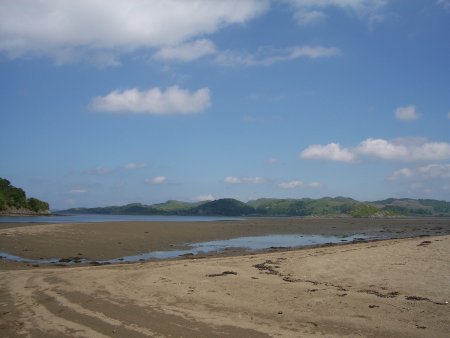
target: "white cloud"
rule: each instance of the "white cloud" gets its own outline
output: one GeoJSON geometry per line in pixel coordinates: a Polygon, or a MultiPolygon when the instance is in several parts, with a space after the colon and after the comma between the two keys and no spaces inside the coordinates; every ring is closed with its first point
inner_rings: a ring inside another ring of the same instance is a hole
{"type": "Polygon", "coordinates": [[[388,179],[406,187],[408,193],[417,195],[423,199],[425,195],[431,198],[437,198],[448,199],[450,188],[450,164],[429,164],[429,165],[412,168],[403,168],[394,172],[388,179]]]}
{"type": "Polygon", "coordinates": [[[450,118],[450,112],[448,112],[447,117],[449,120],[450,118]]]}
{"type": "Polygon", "coordinates": [[[302,181],[294,180],[295,181],[283,182],[277,185],[280,186],[278,187],[285,189],[291,189],[300,188],[304,186],[304,184],[302,181]]]}
{"type": "Polygon", "coordinates": [[[407,106],[403,107],[398,107],[395,111],[395,115],[398,120],[415,120],[420,118],[421,117],[421,113],[417,111],[417,110],[416,106],[412,105],[407,106]]]}
{"type": "Polygon", "coordinates": [[[164,176],[157,176],[151,179],[145,179],[145,182],[149,184],[156,185],[162,185],[166,183],[167,182],[167,178],[164,176]]]}
{"type": "Polygon", "coordinates": [[[422,176],[428,178],[434,178],[449,179],[450,177],[450,164],[431,164],[426,166],[420,167],[416,171],[422,176]]]}
{"type": "Polygon", "coordinates": [[[345,148],[341,148],[339,144],[333,143],[325,145],[313,145],[309,146],[301,152],[300,157],[301,159],[318,160],[329,160],[345,162],[353,162],[356,158],[355,154],[352,153],[349,149],[345,148]]]}
{"type": "Polygon", "coordinates": [[[266,182],[266,179],[262,177],[243,177],[227,176],[224,180],[225,183],[230,184],[261,184],[266,182]]]}
{"type": "Polygon", "coordinates": [[[399,144],[394,144],[386,140],[382,139],[374,139],[370,138],[363,141],[356,147],[355,151],[356,153],[374,157],[387,160],[390,160],[403,158],[407,158],[409,154],[409,150],[406,146],[399,144]]]}
{"type": "Polygon", "coordinates": [[[202,39],[191,42],[183,43],[178,45],[165,47],[157,51],[153,56],[154,58],[158,60],[175,61],[186,62],[195,60],[207,55],[214,54],[216,53],[216,49],[213,43],[209,40],[206,39],[202,39]]]}
{"type": "Polygon", "coordinates": [[[335,143],[331,143],[326,145],[312,145],[303,150],[300,155],[300,159],[319,160],[329,160],[347,162],[353,162],[363,156],[382,160],[411,162],[416,161],[438,161],[450,159],[450,143],[444,142],[432,142],[421,139],[403,139],[391,140],[368,138],[352,148],[341,148],[339,144],[335,143]]]}
{"type": "Polygon", "coordinates": [[[200,112],[210,106],[210,92],[208,88],[203,88],[191,93],[187,90],[180,88],[177,86],[172,86],[163,91],[156,87],[145,91],[141,91],[135,88],[121,91],[116,90],[102,97],[96,97],[92,100],[90,105],[93,110],[106,112],[129,113],[154,114],[187,114],[200,112]]]}
{"type": "Polygon", "coordinates": [[[83,194],[88,192],[88,190],[83,188],[77,188],[79,189],[74,189],[70,190],[70,192],[68,193],[73,194],[83,194]]]}
{"type": "Polygon", "coordinates": [[[294,17],[299,24],[304,25],[317,22],[314,18],[314,16],[318,16],[320,20],[324,19],[326,15],[325,11],[331,8],[338,8],[355,15],[361,19],[371,24],[382,21],[384,17],[382,11],[382,10],[391,0],[284,0],[288,3],[296,10],[294,17]]]}
{"type": "Polygon", "coordinates": [[[316,182],[312,182],[308,184],[308,187],[315,189],[319,189],[323,187],[323,184],[319,182],[315,181],[316,182]]]}
{"type": "Polygon", "coordinates": [[[280,163],[280,160],[278,158],[274,157],[271,157],[267,159],[266,162],[267,164],[271,165],[275,165],[280,163]]]}
{"type": "Polygon", "coordinates": [[[310,25],[320,22],[324,21],[327,17],[327,16],[323,11],[313,10],[298,10],[294,15],[294,17],[298,24],[303,26],[310,25]]]}
{"type": "Polygon", "coordinates": [[[283,49],[263,48],[260,49],[255,53],[250,54],[246,53],[241,53],[233,51],[225,51],[218,54],[216,58],[216,62],[225,66],[269,66],[276,63],[289,61],[304,57],[313,59],[318,58],[336,56],[342,53],[338,48],[318,46],[295,46],[283,49]]]}
{"type": "Polygon", "coordinates": [[[413,161],[432,161],[445,160],[450,158],[450,144],[445,142],[424,142],[420,144],[408,144],[402,140],[396,141],[389,141],[382,139],[375,139],[369,138],[358,145],[355,150],[356,153],[381,159],[386,160],[413,161]]]}
{"type": "Polygon", "coordinates": [[[124,164],[124,169],[129,170],[133,170],[140,169],[146,167],[146,165],[141,163],[129,163],[125,165],[124,164]]]}
{"type": "Polygon", "coordinates": [[[212,194],[209,194],[205,195],[200,195],[195,198],[195,200],[200,202],[205,201],[211,201],[215,200],[214,196],[212,194]]]}
{"type": "Polygon", "coordinates": [[[226,26],[237,24],[243,24],[267,11],[270,4],[268,0],[231,0],[218,2],[214,1],[154,0],[131,1],[127,0],[86,0],[66,1],[44,0],[16,0],[12,1],[0,1],[0,53],[4,53],[13,58],[31,55],[40,55],[49,56],[61,63],[77,61],[84,58],[102,60],[108,64],[117,64],[116,56],[144,48],[162,48],[179,44],[193,39],[198,36],[211,34],[226,26]]]}
{"type": "Polygon", "coordinates": [[[414,173],[413,170],[412,170],[408,168],[401,168],[403,169],[396,170],[389,178],[389,180],[396,180],[400,178],[405,178],[413,176],[414,173]]]}

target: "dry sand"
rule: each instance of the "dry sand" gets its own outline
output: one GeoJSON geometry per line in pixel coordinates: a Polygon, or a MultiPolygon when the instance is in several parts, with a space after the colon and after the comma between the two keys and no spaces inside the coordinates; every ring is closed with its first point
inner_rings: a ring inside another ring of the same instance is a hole
{"type": "MultiPolygon", "coordinates": [[[[450,330],[450,263],[450,236],[441,236],[391,240],[231,257],[218,257],[92,267],[54,268],[43,267],[26,269],[21,265],[0,270],[0,337],[242,337],[447,337],[450,330]]],[[[42,229],[65,232],[58,227],[28,229],[42,235],[42,229]]],[[[9,233],[8,239],[33,235],[22,233],[9,233]]]]}

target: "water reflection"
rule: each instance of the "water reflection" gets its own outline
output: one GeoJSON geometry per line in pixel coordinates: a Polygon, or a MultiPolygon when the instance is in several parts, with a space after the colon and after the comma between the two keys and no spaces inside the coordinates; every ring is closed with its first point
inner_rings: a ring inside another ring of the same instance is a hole
{"type": "Polygon", "coordinates": [[[369,236],[358,234],[347,236],[334,236],[312,235],[292,234],[294,235],[274,235],[262,236],[242,237],[225,240],[212,241],[187,244],[187,246],[191,248],[184,250],[154,251],[102,261],[91,262],[79,257],[73,258],[37,259],[32,259],[24,258],[6,253],[0,251],[0,256],[4,259],[20,262],[24,262],[32,264],[55,264],[62,263],[66,264],[83,263],[110,264],[115,263],[144,261],[152,259],[169,259],[179,257],[184,255],[188,256],[209,253],[222,252],[228,249],[240,249],[250,251],[255,251],[273,248],[296,248],[314,245],[321,245],[331,243],[335,244],[345,242],[350,242],[369,238],[369,236]]]}

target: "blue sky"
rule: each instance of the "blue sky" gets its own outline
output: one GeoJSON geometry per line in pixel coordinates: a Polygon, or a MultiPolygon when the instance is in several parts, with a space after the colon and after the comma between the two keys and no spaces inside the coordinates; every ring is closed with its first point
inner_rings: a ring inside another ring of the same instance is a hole
{"type": "Polygon", "coordinates": [[[135,202],[156,203],[171,199],[191,201],[233,197],[244,201],[262,197],[295,198],[343,195],[361,200],[372,200],[393,197],[450,199],[450,0],[367,0],[149,1],[102,0],[58,1],[6,0],[0,2],[0,142],[2,149],[0,175],[26,190],[28,195],[47,200],[54,209],[81,206],[100,206],[135,202]]]}

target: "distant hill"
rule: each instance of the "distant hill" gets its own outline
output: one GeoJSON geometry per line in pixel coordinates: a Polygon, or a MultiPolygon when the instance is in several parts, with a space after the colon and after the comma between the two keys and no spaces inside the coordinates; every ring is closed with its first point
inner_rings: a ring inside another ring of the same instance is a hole
{"type": "Polygon", "coordinates": [[[189,210],[188,209],[188,213],[192,215],[207,215],[230,216],[235,216],[250,215],[255,213],[255,209],[247,204],[242,202],[235,199],[220,199],[213,201],[207,202],[200,205],[189,210]]]}
{"type": "Polygon", "coordinates": [[[360,217],[386,217],[409,216],[450,216],[450,202],[426,199],[389,199],[372,202],[361,202],[347,197],[325,197],[318,199],[280,199],[262,198],[245,203],[234,199],[221,199],[213,201],[193,203],[170,200],[164,203],[149,205],[145,205],[137,203],[120,206],[112,206],[96,208],[77,208],[65,210],[60,212],[83,214],[119,214],[142,215],[187,215],[230,216],[333,216],[360,217]]]}
{"type": "Polygon", "coordinates": [[[15,187],[6,179],[0,178],[0,215],[18,215],[41,214],[49,214],[49,204],[38,199],[34,198],[28,198],[27,200],[26,193],[22,189],[15,187]]]}

